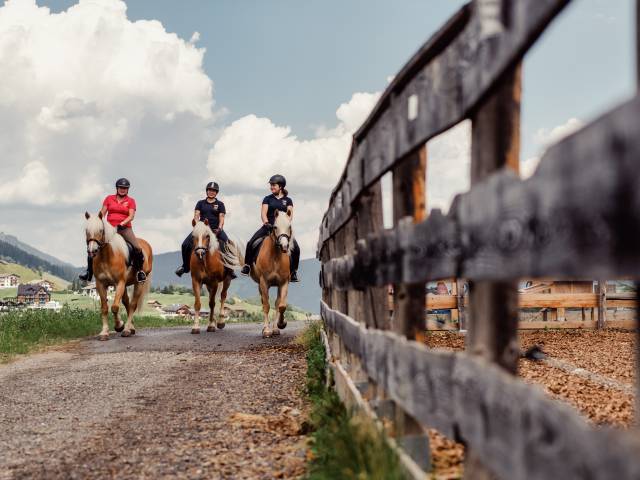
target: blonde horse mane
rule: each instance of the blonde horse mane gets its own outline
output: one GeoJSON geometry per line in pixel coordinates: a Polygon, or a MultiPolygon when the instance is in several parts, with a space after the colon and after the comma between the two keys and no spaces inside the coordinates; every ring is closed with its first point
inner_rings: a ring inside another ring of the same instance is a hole
{"type": "Polygon", "coordinates": [[[198,221],[194,226],[192,234],[194,238],[200,238],[206,235],[210,236],[209,254],[212,254],[219,249],[217,238],[209,226],[202,221],[198,221]]]}
{"type": "Polygon", "coordinates": [[[121,253],[127,262],[129,259],[129,253],[127,245],[123,237],[117,233],[116,228],[106,221],[104,217],[95,216],[91,215],[86,221],[86,232],[91,237],[95,237],[104,232],[104,242],[109,244],[114,251],[121,253]]]}

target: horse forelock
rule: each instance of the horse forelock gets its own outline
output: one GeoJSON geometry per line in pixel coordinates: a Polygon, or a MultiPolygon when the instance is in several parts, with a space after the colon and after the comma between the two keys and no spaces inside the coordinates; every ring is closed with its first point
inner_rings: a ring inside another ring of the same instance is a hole
{"type": "Polygon", "coordinates": [[[193,229],[192,236],[197,239],[201,238],[206,235],[210,236],[209,252],[212,253],[218,250],[219,247],[216,236],[208,225],[201,221],[196,223],[193,229]]]}

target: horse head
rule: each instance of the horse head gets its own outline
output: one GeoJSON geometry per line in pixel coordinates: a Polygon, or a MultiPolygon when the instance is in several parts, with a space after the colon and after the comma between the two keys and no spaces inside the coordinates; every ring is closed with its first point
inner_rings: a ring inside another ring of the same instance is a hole
{"type": "Polygon", "coordinates": [[[99,251],[106,242],[106,236],[102,212],[99,212],[97,216],[92,216],[87,212],[85,212],[85,217],[86,221],[85,232],[88,256],[92,258],[96,256],[99,251]]]}
{"type": "Polygon", "coordinates": [[[194,252],[199,259],[199,260],[203,261],[207,253],[211,247],[211,238],[213,234],[212,230],[210,229],[208,220],[200,221],[196,222],[194,218],[192,221],[193,230],[192,234],[194,246],[194,252]]]}
{"type": "Polygon", "coordinates": [[[276,210],[275,215],[275,219],[272,230],[272,235],[274,236],[276,245],[280,248],[282,253],[288,252],[292,243],[291,212],[287,210],[286,214],[276,210]]]}

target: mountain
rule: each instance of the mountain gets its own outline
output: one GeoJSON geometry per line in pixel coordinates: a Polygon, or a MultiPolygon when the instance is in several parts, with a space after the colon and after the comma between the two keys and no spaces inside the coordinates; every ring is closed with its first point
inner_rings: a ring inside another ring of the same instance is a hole
{"type": "Polygon", "coordinates": [[[51,255],[45,253],[21,241],[17,237],[0,231],[0,241],[2,241],[12,245],[22,250],[27,253],[39,258],[53,265],[68,268],[78,269],[71,264],[62,261],[51,255]]]}
{"type": "MultiPolygon", "coordinates": [[[[315,259],[305,259],[300,262],[299,276],[302,282],[289,285],[288,299],[289,303],[312,313],[319,313],[319,306],[321,295],[319,283],[320,262],[315,259]]],[[[180,278],[175,275],[174,271],[181,263],[180,252],[176,251],[154,255],[152,283],[156,287],[163,287],[169,285],[180,285],[191,287],[191,278],[189,274],[184,275],[180,278]]],[[[229,290],[230,294],[242,298],[249,298],[258,296],[258,285],[248,277],[238,275],[237,279],[232,282],[229,290]]],[[[274,294],[275,290],[272,290],[272,298],[274,294]]]]}
{"type": "Polygon", "coordinates": [[[2,233],[0,237],[0,258],[29,268],[35,270],[44,271],[68,281],[72,281],[78,275],[78,269],[72,265],[61,261],[30,246],[20,241],[15,237],[2,233]]]}
{"type": "MultiPolygon", "coordinates": [[[[39,272],[25,266],[0,260],[0,274],[15,274],[20,276],[20,283],[26,283],[42,279],[51,281],[54,286],[54,290],[63,290],[69,288],[70,284],[68,281],[47,272],[39,272]]],[[[6,290],[0,289],[0,296],[6,296],[6,290]]]]}

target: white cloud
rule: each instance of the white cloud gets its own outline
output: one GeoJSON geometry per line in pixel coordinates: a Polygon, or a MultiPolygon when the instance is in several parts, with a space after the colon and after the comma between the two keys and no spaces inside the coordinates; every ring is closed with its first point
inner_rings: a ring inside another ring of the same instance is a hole
{"type": "Polygon", "coordinates": [[[577,118],[572,117],[563,124],[557,126],[550,129],[546,128],[538,129],[534,135],[534,141],[541,150],[540,154],[523,160],[520,165],[520,173],[523,178],[528,178],[534,173],[544,152],[551,146],[580,129],[584,126],[584,122],[577,118]]]}
{"type": "Polygon", "coordinates": [[[81,227],[83,210],[97,211],[104,195],[110,193],[115,179],[124,175],[132,181],[132,193],[140,205],[139,234],[159,239],[157,248],[175,248],[181,239],[166,240],[168,226],[159,219],[180,216],[180,195],[202,182],[207,154],[215,132],[212,125],[218,113],[213,110],[213,84],[202,68],[204,50],[195,46],[199,36],[196,31],[189,42],[167,32],[159,21],[130,21],[126,15],[126,4],[120,0],[81,0],[67,10],[57,14],[31,0],[7,0],[0,8],[0,147],[0,213],[3,229],[29,240],[35,247],[80,264],[84,248],[81,227]],[[40,222],[45,221],[48,227],[42,236],[33,237],[35,212],[40,222]],[[63,229],[61,225],[73,225],[77,235],[63,229]]]}
{"type": "Polygon", "coordinates": [[[295,204],[295,221],[296,235],[301,247],[304,257],[314,256],[317,242],[317,230],[328,201],[329,192],[335,185],[347,159],[352,140],[352,135],[366,118],[381,93],[355,93],[348,102],[341,104],[336,110],[337,124],[334,128],[318,128],[316,137],[310,140],[301,140],[291,133],[291,127],[275,125],[270,119],[248,115],[234,122],[224,130],[209,154],[208,167],[210,175],[221,183],[223,189],[234,189],[243,193],[230,197],[221,196],[229,205],[228,230],[236,232],[246,241],[260,223],[259,213],[262,196],[268,194],[267,181],[275,173],[281,173],[286,176],[290,192],[295,204]],[[236,215],[239,210],[243,215],[236,215]]]}

